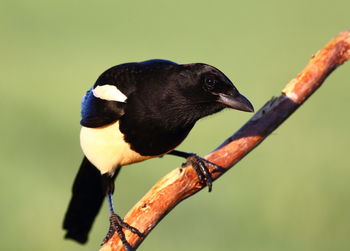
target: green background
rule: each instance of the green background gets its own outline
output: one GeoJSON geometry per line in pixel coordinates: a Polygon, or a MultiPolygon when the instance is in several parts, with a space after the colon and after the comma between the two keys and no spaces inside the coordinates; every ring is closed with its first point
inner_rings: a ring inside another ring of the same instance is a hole
{"type": "MultiPolygon", "coordinates": [[[[88,244],[84,246],[63,239],[62,220],[70,195],[71,185],[82,157],[79,145],[80,102],[84,93],[104,70],[119,63],[157,58],[169,59],[179,63],[202,62],[211,64],[221,69],[252,102],[257,110],[274,95],[278,95],[287,82],[298,74],[313,54],[340,31],[350,28],[349,8],[350,0],[321,1],[317,0],[273,1],[219,1],[95,1],[87,0],[36,1],[2,0],[0,4],[0,68],[1,76],[0,107],[1,111],[0,136],[1,171],[0,182],[0,250],[97,250],[107,230],[108,218],[106,203],[95,223],[88,244]]],[[[326,81],[323,87],[262,144],[214,184],[213,192],[209,194],[206,189],[182,203],[165,218],[142,244],[139,250],[319,250],[350,250],[350,218],[349,101],[350,62],[335,71],[326,81]]],[[[115,196],[117,211],[122,215],[160,178],[183,162],[180,158],[166,157],[123,168],[119,178],[115,196]]],[[[241,126],[252,114],[228,110],[199,122],[179,149],[205,155],[241,126]]]]}

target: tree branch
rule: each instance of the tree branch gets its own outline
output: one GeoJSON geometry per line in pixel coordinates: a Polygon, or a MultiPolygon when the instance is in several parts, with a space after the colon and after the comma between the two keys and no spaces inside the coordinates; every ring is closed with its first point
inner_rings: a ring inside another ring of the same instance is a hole
{"type": "MultiPolygon", "coordinates": [[[[318,89],[329,74],[340,65],[350,58],[350,30],[341,33],[332,40],[322,49],[316,53],[308,64],[300,74],[286,85],[281,95],[270,100],[238,131],[215,150],[206,156],[205,158],[212,162],[224,167],[225,171],[229,169],[259,144],[282,123],[314,92],[318,89]]],[[[185,168],[177,168],[158,181],[151,189],[127,214],[124,219],[128,223],[144,233],[144,237],[141,238],[129,231],[125,231],[126,237],[130,244],[134,247],[138,247],[144,239],[157,224],[161,221],[163,217],[179,203],[186,198],[194,194],[203,188],[199,183],[196,173],[190,166],[185,168]]],[[[118,251],[124,248],[117,234],[115,234],[110,240],[101,247],[100,251],[118,251]]],[[[214,180],[220,177],[224,173],[211,171],[214,180]]]]}

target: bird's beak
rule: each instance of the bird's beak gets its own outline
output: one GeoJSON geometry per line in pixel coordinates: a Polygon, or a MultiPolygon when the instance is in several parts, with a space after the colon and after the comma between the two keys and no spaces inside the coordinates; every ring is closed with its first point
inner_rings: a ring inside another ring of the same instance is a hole
{"type": "Polygon", "coordinates": [[[254,108],[253,106],[247,98],[240,94],[236,95],[238,96],[233,96],[225,94],[220,93],[219,96],[218,102],[219,102],[230,108],[247,112],[254,112],[254,108]]]}

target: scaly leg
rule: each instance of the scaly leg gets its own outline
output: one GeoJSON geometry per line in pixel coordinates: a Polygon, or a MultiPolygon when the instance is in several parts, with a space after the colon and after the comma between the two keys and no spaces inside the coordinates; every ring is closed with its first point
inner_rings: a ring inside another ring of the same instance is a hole
{"type": "Polygon", "coordinates": [[[107,235],[104,239],[102,244],[106,243],[113,235],[116,232],[121,240],[124,246],[127,251],[134,251],[134,248],[130,245],[126,239],[124,232],[122,231],[123,229],[124,228],[136,234],[141,237],[143,236],[141,232],[137,229],[131,226],[125,222],[123,220],[119,215],[115,213],[112,197],[112,196],[114,189],[114,179],[109,176],[105,175],[103,176],[106,183],[106,187],[108,203],[110,214],[110,219],[109,217],[110,225],[107,235]]]}

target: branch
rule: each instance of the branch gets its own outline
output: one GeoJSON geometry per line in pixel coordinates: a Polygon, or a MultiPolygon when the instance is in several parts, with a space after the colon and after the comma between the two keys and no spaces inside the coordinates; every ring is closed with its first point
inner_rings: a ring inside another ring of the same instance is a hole
{"type": "MultiPolygon", "coordinates": [[[[212,162],[224,167],[226,172],[229,169],[252,150],[259,144],[294,112],[309,96],[319,88],[328,75],[340,65],[350,58],[350,30],[341,33],[332,40],[322,49],[316,53],[308,64],[300,74],[286,85],[281,95],[270,100],[238,131],[215,150],[206,156],[205,158],[212,162]]],[[[125,231],[126,237],[130,244],[134,247],[138,247],[144,239],[157,224],[161,221],[163,217],[179,203],[183,200],[199,191],[203,188],[199,183],[196,173],[190,166],[185,168],[178,168],[172,171],[157,182],[151,189],[127,214],[124,219],[128,223],[144,233],[144,237],[141,238],[129,231],[125,231]]],[[[123,246],[117,234],[116,233],[99,251],[116,251],[123,250],[123,246]]],[[[219,178],[224,172],[215,172],[211,169],[213,180],[219,178]]]]}

